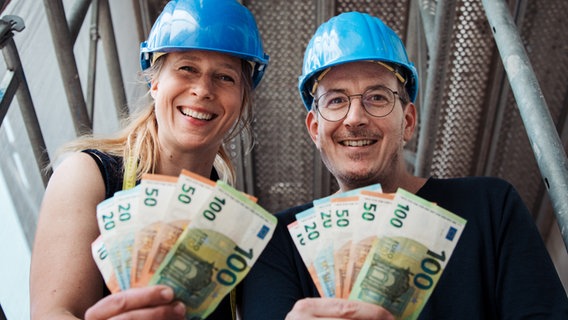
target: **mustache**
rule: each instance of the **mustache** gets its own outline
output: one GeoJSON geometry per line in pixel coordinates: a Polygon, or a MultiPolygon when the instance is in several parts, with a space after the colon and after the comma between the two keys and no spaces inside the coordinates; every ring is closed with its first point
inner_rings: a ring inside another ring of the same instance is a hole
{"type": "Polygon", "coordinates": [[[382,138],[383,134],[380,132],[374,131],[367,128],[357,128],[353,129],[348,129],[347,131],[334,134],[333,136],[334,140],[341,140],[358,139],[363,138],[367,139],[378,140],[382,138]]]}

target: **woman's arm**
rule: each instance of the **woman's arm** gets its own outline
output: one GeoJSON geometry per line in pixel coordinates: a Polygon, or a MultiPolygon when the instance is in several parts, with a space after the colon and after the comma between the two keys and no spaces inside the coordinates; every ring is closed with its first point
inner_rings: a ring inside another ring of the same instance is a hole
{"type": "Polygon", "coordinates": [[[86,153],[75,153],[66,158],[55,170],[47,186],[40,211],[31,261],[30,284],[31,310],[32,319],[44,319],[83,318],[85,311],[103,297],[104,282],[92,257],[90,245],[99,234],[96,216],[96,207],[104,198],[104,183],[96,162],[86,153]]]}

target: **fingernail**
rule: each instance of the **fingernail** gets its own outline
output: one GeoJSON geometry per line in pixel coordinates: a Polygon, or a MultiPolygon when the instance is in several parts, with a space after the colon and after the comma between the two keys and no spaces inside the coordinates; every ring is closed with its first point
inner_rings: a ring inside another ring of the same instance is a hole
{"type": "Polygon", "coordinates": [[[175,313],[179,315],[185,315],[186,311],[186,309],[185,305],[181,302],[177,302],[174,308],[175,313]]]}
{"type": "Polygon", "coordinates": [[[161,291],[161,293],[162,297],[166,300],[169,301],[173,299],[173,290],[169,288],[166,288],[161,291]]]}

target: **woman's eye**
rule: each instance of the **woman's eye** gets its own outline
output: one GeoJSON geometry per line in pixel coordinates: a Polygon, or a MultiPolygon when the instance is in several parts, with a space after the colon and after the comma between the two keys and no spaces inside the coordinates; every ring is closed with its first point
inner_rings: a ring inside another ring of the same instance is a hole
{"type": "Polygon", "coordinates": [[[191,66],[184,66],[180,67],[180,70],[182,70],[194,73],[197,72],[197,69],[191,66]]]}
{"type": "Polygon", "coordinates": [[[235,82],[234,78],[228,75],[219,75],[218,77],[220,80],[234,83],[235,82]]]}

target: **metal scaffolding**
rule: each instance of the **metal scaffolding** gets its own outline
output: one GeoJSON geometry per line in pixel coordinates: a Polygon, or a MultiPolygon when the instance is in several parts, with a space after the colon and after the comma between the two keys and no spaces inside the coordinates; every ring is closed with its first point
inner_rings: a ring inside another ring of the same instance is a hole
{"type": "MultiPolygon", "coordinates": [[[[0,126],[5,117],[15,95],[16,95],[24,121],[26,129],[36,161],[37,167],[41,173],[49,162],[49,157],[46,151],[46,147],[35,110],[25,75],[16,46],[13,39],[13,31],[21,32],[25,27],[23,20],[17,16],[6,15],[0,19],[0,45],[6,64],[7,72],[0,85],[0,90],[2,94],[0,102],[0,126]]],[[[46,186],[52,172],[50,168],[41,175],[44,185],[46,186]]]]}
{"type": "Polygon", "coordinates": [[[544,182],[551,198],[564,243],[568,248],[568,160],[564,148],[552,119],[547,105],[525,49],[506,2],[502,0],[482,0],[490,24],[517,104],[531,143],[544,182]]]}

